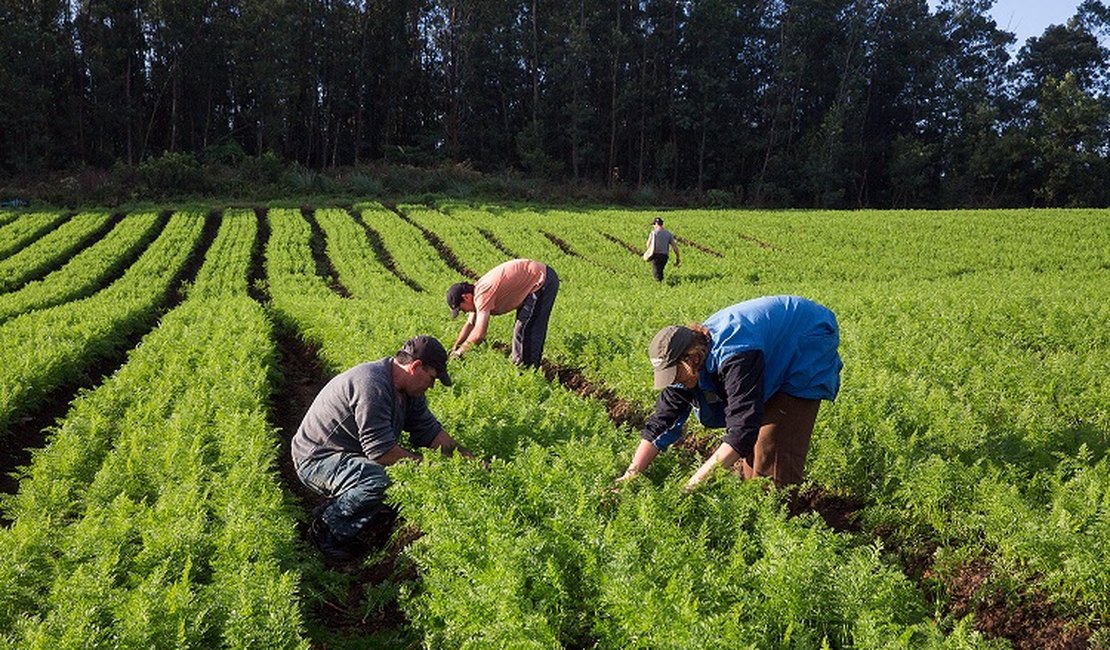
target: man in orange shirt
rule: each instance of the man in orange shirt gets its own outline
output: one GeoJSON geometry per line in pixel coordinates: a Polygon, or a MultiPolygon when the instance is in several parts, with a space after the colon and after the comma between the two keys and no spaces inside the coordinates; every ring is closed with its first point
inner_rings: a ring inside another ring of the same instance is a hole
{"type": "Polygon", "coordinates": [[[516,259],[501,264],[489,271],[473,284],[466,282],[455,283],[447,290],[447,303],[454,319],[460,311],[467,312],[467,319],[451,351],[451,357],[460,358],[468,349],[484,341],[490,316],[502,314],[515,310],[516,320],[513,336],[511,358],[514,363],[525,366],[539,366],[545,341],[550,314],[559,286],[558,276],[552,268],[542,263],[527,259],[516,259]]]}

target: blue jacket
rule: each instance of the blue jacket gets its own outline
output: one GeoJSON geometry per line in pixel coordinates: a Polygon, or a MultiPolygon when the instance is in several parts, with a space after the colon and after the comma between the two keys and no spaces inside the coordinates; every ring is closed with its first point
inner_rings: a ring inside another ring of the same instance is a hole
{"type": "Polygon", "coordinates": [[[664,389],[657,400],[655,412],[645,423],[641,436],[663,451],[680,437],[691,409],[695,409],[702,425],[713,428],[727,428],[723,440],[745,457],[753,449],[763,418],[763,406],[779,391],[799,398],[833,400],[838,392],[842,363],[838,355],[839,333],[835,315],[828,309],[812,301],[795,296],[771,296],[745,301],[721,310],[703,321],[711,336],[709,353],[694,389],[675,384],[664,389]]]}

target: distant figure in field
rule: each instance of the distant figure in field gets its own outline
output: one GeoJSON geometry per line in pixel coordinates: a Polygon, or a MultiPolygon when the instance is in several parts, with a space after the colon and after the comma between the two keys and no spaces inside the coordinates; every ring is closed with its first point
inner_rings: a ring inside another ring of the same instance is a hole
{"type": "Polygon", "coordinates": [[[663,227],[663,218],[655,217],[652,222],[652,228],[647,240],[643,260],[652,262],[653,275],[656,280],[661,282],[663,278],[663,272],[669,258],[670,249],[674,251],[676,268],[681,265],[679,250],[675,238],[672,233],[663,227]]]}
{"type": "Polygon", "coordinates": [[[542,263],[527,259],[516,259],[501,264],[484,274],[476,283],[460,282],[453,285],[447,291],[446,300],[454,319],[460,311],[467,313],[467,318],[451,351],[451,357],[461,358],[466,351],[483,341],[487,333],[490,316],[503,314],[515,310],[516,318],[512,342],[511,359],[515,364],[535,367],[540,365],[552,308],[559,286],[559,279],[554,269],[542,263]]]}
{"type": "Polygon", "coordinates": [[[398,443],[402,431],[407,431],[412,446],[438,449],[446,455],[456,451],[470,458],[473,454],[455,442],[428,408],[425,392],[438,380],[447,387],[452,383],[447,371],[447,352],[438,340],[429,336],[418,336],[406,342],[394,356],[358,365],[330,379],[314,400],[292,440],[291,453],[297,475],[305,485],[328,500],[316,512],[309,529],[311,539],[330,563],[352,562],[367,550],[364,537],[376,528],[392,524],[393,512],[383,503],[389,480],[386,468],[402,459],[421,459],[398,443]]]}
{"type": "Polygon", "coordinates": [[[652,460],[680,437],[692,408],[705,427],[726,429],[720,445],[688,481],[686,490],[695,488],[718,466],[729,468],[741,460],[744,479],[769,476],[778,487],[800,483],[804,475],[805,460],[821,400],[834,400],[839,388],[842,363],[838,353],[839,331],[834,312],[814,302],[795,296],[771,296],[741,302],[711,315],[704,323],[665,327],[655,335],[649,347],[649,357],[654,370],[654,388],[661,391],[652,416],[645,422],[633,459],[619,483],[644,471],[652,460]]]}

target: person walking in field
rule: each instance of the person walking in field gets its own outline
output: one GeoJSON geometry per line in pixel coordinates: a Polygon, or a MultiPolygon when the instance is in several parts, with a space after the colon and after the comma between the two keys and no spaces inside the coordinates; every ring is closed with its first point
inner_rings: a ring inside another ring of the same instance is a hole
{"type": "Polygon", "coordinates": [[[390,482],[386,468],[402,459],[421,459],[399,443],[401,432],[407,430],[412,447],[428,447],[449,454],[456,451],[467,457],[475,457],[448,435],[428,407],[425,393],[437,379],[445,386],[452,385],[447,370],[447,352],[438,340],[429,336],[418,336],[407,341],[394,356],[358,365],[330,379],[314,400],[292,440],[291,453],[297,475],[306,486],[326,499],[308,526],[311,539],[330,563],[348,562],[358,558],[366,549],[360,538],[393,514],[383,503],[386,489],[390,482]]]}
{"type": "Polygon", "coordinates": [[[536,367],[540,365],[552,308],[558,291],[559,279],[554,269],[540,262],[528,259],[516,259],[501,264],[487,272],[475,283],[461,282],[453,284],[447,291],[446,300],[454,319],[461,311],[467,313],[467,318],[451,350],[451,357],[460,358],[472,347],[485,340],[491,315],[499,315],[515,310],[516,317],[511,348],[511,360],[518,365],[536,367]]]}
{"type": "Polygon", "coordinates": [[[713,314],[704,323],[665,327],[650,341],[649,357],[654,370],[654,388],[661,391],[652,414],[642,427],[641,440],[620,483],[644,471],[653,459],[681,436],[691,410],[695,410],[703,426],[726,429],[719,446],[687,482],[687,491],[696,487],[719,466],[730,468],[740,460],[743,478],[770,477],[778,488],[802,482],[805,460],[821,400],[834,400],[839,389],[842,363],[838,353],[839,331],[834,313],[824,306],[797,296],[769,296],[741,302],[713,314]]]}
{"type": "Polygon", "coordinates": [[[656,280],[660,282],[663,280],[663,271],[669,259],[670,250],[674,251],[676,268],[681,265],[679,250],[675,238],[672,233],[663,227],[663,218],[657,217],[652,220],[652,229],[648,237],[643,258],[652,263],[653,275],[656,280]]]}

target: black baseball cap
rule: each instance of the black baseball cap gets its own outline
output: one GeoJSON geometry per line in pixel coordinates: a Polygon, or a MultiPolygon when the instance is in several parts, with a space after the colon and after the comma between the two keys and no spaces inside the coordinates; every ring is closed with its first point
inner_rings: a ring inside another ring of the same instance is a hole
{"type": "Polygon", "coordinates": [[[427,335],[420,335],[406,341],[399,353],[403,353],[414,359],[418,360],[436,370],[438,382],[446,386],[450,386],[452,381],[447,371],[447,363],[448,355],[442,344],[434,337],[427,335]]]}
{"type": "Polygon", "coordinates": [[[652,221],[653,226],[654,225],[663,225],[663,219],[660,217],[655,217],[652,221]]]}
{"type": "Polygon", "coordinates": [[[677,372],[677,364],[696,337],[695,332],[688,328],[681,326],[668,326],[659,331],[652,340],[649,346],[649,358],[654,370],[654,388],[659,391],[674,383],[677,372]]]}
{"type": "Polygon", "coordinates": [[[447,290],[446,299],[448,307],[452,310],[452,319],[458,316],[463,295],[474,292],[474,285],[467,282],[460,282],[454,284],[447,290]]]}

